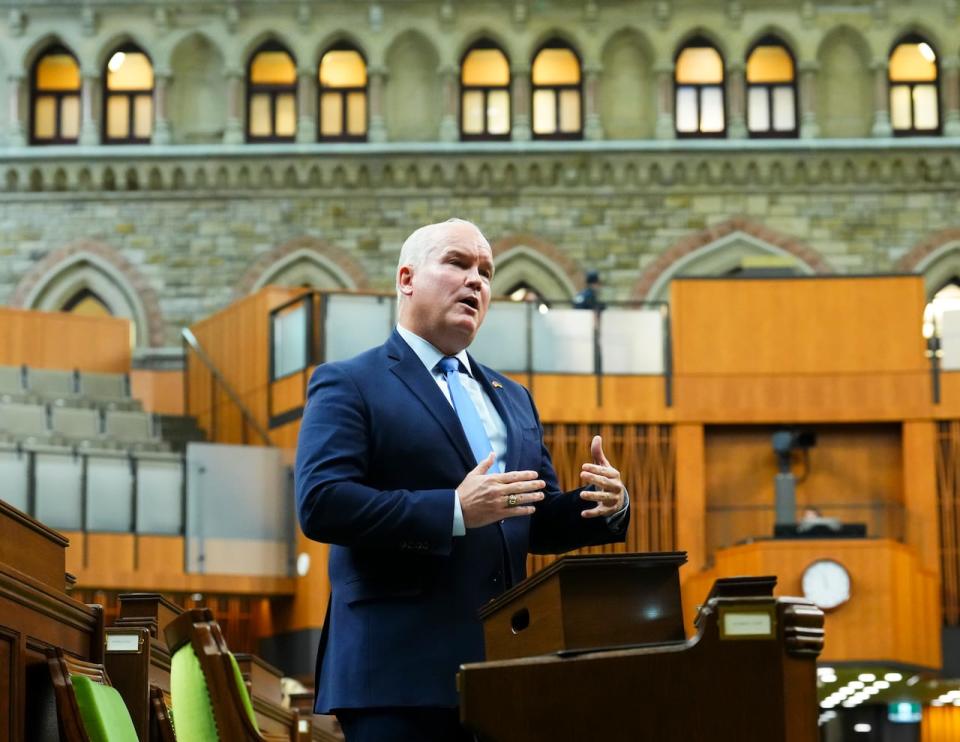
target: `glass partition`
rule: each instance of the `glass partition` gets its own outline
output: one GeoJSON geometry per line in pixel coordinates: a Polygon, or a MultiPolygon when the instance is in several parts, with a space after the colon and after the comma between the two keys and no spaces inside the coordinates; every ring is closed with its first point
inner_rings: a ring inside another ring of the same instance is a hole
{"type": "Polygon", "coordinates": [[[187,495],[186,512],[187,572],[192,573],[290,576],[295,541],[293,501],[289,471],[282,461],[283,452],[280,448],[190,443],[187,450],[187,495]]]}
{"type": "Polygon", "coordinates": [[[481,328],[470,347],[469,353],[484,365],[502,372],[525,372],[529,367],[529,359],[527,346],[529,314],[536,309],[527,303],[507,302],[492,302],[481,328]]]}
{"type": "Polygon", "coordinates": [[[322,358],[324,362],[343,360],[383,343],[393,330],[396,299],[391,296],[381,296],[338,294],[325,295],[324,314],[324,352],[322,358]]]}
{"type": "Polygon", "coordinates": [[[662,374],[665,370],[664,358],[665,332],[665,309],[658,308],[632,309],[610,308],[600,313],[600,356],[602,360],[602,370],[604,374],[647,375],[662,374]]]}
{"type": "Polygon", "coordinates": [[[592,374],[596,371],[594,328],[596,317],[596,312],[578,309],[551,309],[531,313],[532,357],[532,370],[537,373],[559,373],[592,374]]]}
{"type": "Polygon", "coordinates": [[[309,346],[310,324],[309,305],[306,301],[291,305],[272,315],[273,360],[272,373],[274,379],[281,378],[306,368],[309,362],[309,346]]]}

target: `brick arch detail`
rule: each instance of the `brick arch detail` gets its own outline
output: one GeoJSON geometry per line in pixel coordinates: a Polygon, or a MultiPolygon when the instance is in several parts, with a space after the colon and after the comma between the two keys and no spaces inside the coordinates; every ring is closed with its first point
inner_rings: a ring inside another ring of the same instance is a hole
{"type": "Polygon", "coordinates": [[[577,262],[554,245],[531,233],[515,233],[500,239],[491,246],[492,252],[495,259],[516,247],[525,247],[539,254],[552,264],[568,278],[578,291],[584,288],[584,271],[577,262]]]}
{"type": "Polygon", "coordinates": [[[147,344],[151,347],[158,347],[164,344],[165,333],[164,322],[157,293],[150,285],[138,269],[113,248],[103,242],[87,239],[80,239],[48,254],[31,268],[18,283],[9,299],[9,305],[15,307],[23,307],[27,299],[43,278],[55,275],[58,265],[65,262],[78,255],[89,254],[107,263],[126,279],[129,288],[135,292],[141,303],[146,316],[147,330],[147,344]]]}
{"type": "Polygon", "coordinates": [[[912,247],[897,263],[897,269],[904,272],[914,272],[923,261],[950,243],[960,242],[960,228],[953,227],[938,231],[923,239],[912,247]]]}
{"type": "Polygon", "coordinates": [[[369,285],[369,279],[362,265],[349,253],[318,238],[306,236],[301,236],[282,244],[263,254],[250,266],[238,282],[233,295],[238,298],[247,295],[260,278],[276,264],[288,255],[299,250],[310,250],[322,256],[334,264],[352,279],[357,289],[366,289],[369,285]]]}
{"type": "Polygon", "coordinates": [[[833,269],[820,254],[794,237],[779,233],[761,224],[742,217],[734,217],[722,223],[691,234],[683,238],[662,254],[650,265],[643,272],[632,290],[632,299],[643,300],[660,277],[665,273],[680,259],[731,234],[739,232],[776,247],[796,257],[811,268],[818,274],[833,274],[833,269]]]}

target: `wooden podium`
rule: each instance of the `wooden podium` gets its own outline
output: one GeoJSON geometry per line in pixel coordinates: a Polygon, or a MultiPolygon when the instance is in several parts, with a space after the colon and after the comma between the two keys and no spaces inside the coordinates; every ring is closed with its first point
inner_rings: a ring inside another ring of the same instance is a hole
{"type": "Polygon", "coordinates": [[[697,634],[687,641],[683,635],[678,570],[686,557],[681,553],[565,557],[500,597],[482,611],[488,661],[460,667],[461,721],[485,742],[644,742],[685,742],[715,740],[743,742],[818,742],[815,662],[823,643],[823,613],[806,599],[773,597],[775,576],[718,579],[696,619],[697,634]]]}

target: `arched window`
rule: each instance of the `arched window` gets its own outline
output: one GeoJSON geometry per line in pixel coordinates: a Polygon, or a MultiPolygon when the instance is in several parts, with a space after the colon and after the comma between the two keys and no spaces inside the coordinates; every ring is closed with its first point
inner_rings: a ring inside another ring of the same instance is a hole
{"type": "Polygon", "coordinates": [[[534,137],[542,139],[573,139],[582,137],[583,120],[581,101],[582,96],[580,59],[572,48],[560,40],[554,39],[546,43],[535,55],[532,66],[532,128],[534,137]]]}
{"type": "Polygon", "coordinates": [[[675,63],[675,123],[678,137],[721,137],[725,135],[725,107],[724,64],[721,55],[707,40],[698,37],[691,40],[678,54],[675,63]]]}
{"type": "Polygon", "coordinates": [[[296,131],[296,91],[297,79],[295,59],[279,42],[271,41],[262,45],[252,56],[248,67],[247,102],[247,140],[251,142],[284,141],[293,141],[296,131]]]}
{"type": "Polygon", "coordinates": [[[954,276],[936,292],[925,306],[923,320],[922,332],[925,338],[942,337],[944,316],[946,312],[960,312],[960,278],[954,276]]]}
{"type": "Polygon", "coordinates": [[[798,134],[796,77],[794,60],[788,48],[775,38],[767,37],[757,43],[748,56],[746,64],[748,130],[752,137],[792,137],[798,134]]]}
{"type": "Polygon", "coordinates": [[[34,65],[31,80],[31,144],[76,144],[79,135],[81,114],[81,82],[80,69],[76,59],[70,51],[61,45],[54,45],[39,56],[34,65]]]}
{"type": "Polygon", "coordinates": [[[72,297],[66,301],[61,309],[64,312],[85,316],[93,316],[98,317],[114,315],[103,299],[94,292],[87,288],[83,288],[72,297]]]}
{"type": "Polygon", "coordinates": [[[367,136],[367,69],[365,60],[359,51],[350,46],[343,44],[332,47],[322,56],[319,66],[319,139],[327,140],[365,141],[367,136]]]}
{"type": "Polygon", "coordinates": [[[895,45],[890,55],[888,68],[890,92],[890,111],[893,130],[896,135],[926,135],[940,133],[937,56],[931,45],[921,37],[910,34],[895,45]]]}
{"type": "Polygon", "coordinates": [[[107,144],[132,143],[149,143],[153,128],[153,98],[154,76],[152,64],[148,56],[136,46],[128,44],[117,49],[109,56],[104,73],[103,115],[104,127],[103,141],[107,144]]]}
{"type": "Polygon", "coordinates": [[[461,138],[466,140],[487,139],[509,139],[511,126],[510,87],[510,73],[509,62],[504,52],[489,41],[480,41],[470,48],[461,61],[461,95],[460,118],[461,138]]]}

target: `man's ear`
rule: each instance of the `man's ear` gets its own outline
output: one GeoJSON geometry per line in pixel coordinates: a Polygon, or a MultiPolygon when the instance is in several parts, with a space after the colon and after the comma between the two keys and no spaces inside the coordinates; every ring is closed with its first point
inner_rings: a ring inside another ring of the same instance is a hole
{"type": "Polygon", "coordinates": [[[412,294],[413,290],[413,268],[408,265],[400,266],[398,273],[397,282],[398,289],[401,294],[408,296],[412,294]]]}

